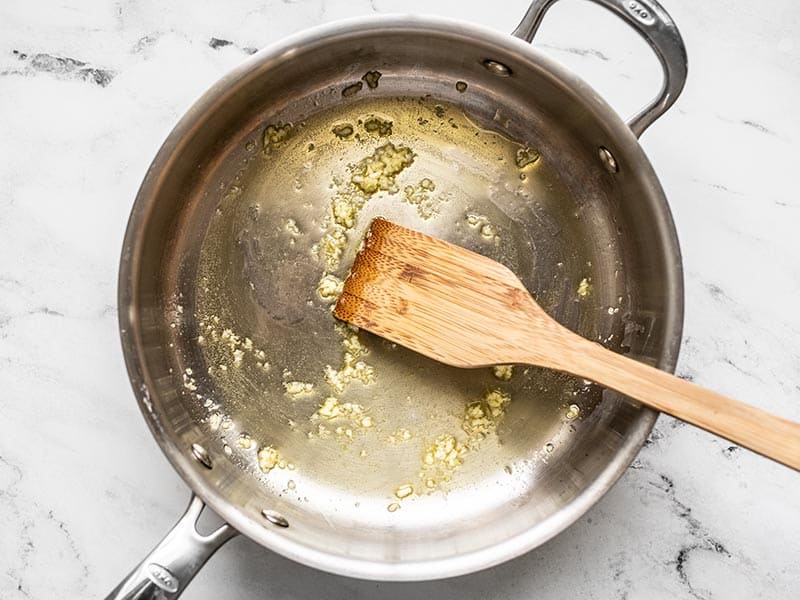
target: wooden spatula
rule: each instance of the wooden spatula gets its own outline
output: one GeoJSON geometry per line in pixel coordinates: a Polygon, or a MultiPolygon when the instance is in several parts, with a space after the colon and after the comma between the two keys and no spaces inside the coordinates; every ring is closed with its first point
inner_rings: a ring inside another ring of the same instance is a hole
{"type": "Polygon", "coordinates": [[[461,367],[477,367],[514,363],[530,364],[564,371],[612,388],[651,407],[702,428],[800,471],[800,425],[710,391],[607,349],[568,330],[545,313],[514,274],[503,265],[468,250],[378,218],[371,225],[363,246],[356,258],[334,311],[335,316],[446,364],[461,367]]]}

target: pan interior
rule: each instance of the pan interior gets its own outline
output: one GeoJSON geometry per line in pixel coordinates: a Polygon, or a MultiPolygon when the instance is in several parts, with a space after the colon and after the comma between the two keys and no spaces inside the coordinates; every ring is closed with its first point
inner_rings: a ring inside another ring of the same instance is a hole
{"type": "Polygon", "coordinates": [[[276,535],[321,553],[369,563],[405,564],[467,554],[508,541],[546,522],[602,475],[617,451],[652,422],[639,408],[574,377],[533,367],[463,370],[447,367],[337,322],[331,313],[338,282],[343,279],[371,219],[378,215],[482,253],[512,268],[549,314],[589,339],[657,361],[663,358],[666,302],[651,286],[669,267],[660,250],[642,250],[660,233],[631,230],[649,204],[628,207],[631,190],[646,198],[651,192],[633,175],[614,177],[597,157],[597,144],[610,139],[600,123],[540,65],[460,34],[428,31],[423,43],[407,30],[389,30],[353,40],[329,38],[293,60],[264,61],[246,76],[226,83],[233,91],[182,139],[183,159],[168,165],[152,192],[167,209],[153,209],[141,238],[145,267],[138,297],[151,398],[159,429],[185,449],[200,442],[214,458],[213,470],[191,465],[193,482],[226,498],[254,524],[245,532],[271,546],[276,535]],[[265,508],[281,513],[292,525],[284,531],[267,530],[260,512],[265,508]],[[484,66],[490,56],[512,63],[515,76],[502,79],[484,66]]]}
{"type": "Polygon", "coordinates": [[[474,123],[459,106],[430,97],[367,98],[312,115],[298,124],[282,119],[268,125],[266,148],[262,129],[244,141],[243,172],[224,187],[199,248],[198,266],[181,310],[188,333],[179,337],[188,387],[198,387],[192,413],[230,448],[230,459],[262,482],[266,489],[363,528],[396,526],[411,519],[417,528],[436,528],[446,507],[458,504],[461,515],[475,518],[513,502],[569,447],[577,426],[598,401],[599,391],[584,381],[552,371],[521,366],[466,370],[444,366],[372,335],[343,326],[330,314],[337,292],[372,217],[380,215],[470,248],[510,266],[552,314],[583,316],[572,324],[587,336],[620,339],[618,323],[627,303],[617,246],[612,244],[594,253],[584,228],[591,225],[593,235],[613,239],[601,206],[583,208],[574,201],[535,141],[517,142],[474,123]],[[618,290],[594,291],[597,269],[617,269],[618,290]],[[362,182],[365,164],[376,173],[362,182]]]}

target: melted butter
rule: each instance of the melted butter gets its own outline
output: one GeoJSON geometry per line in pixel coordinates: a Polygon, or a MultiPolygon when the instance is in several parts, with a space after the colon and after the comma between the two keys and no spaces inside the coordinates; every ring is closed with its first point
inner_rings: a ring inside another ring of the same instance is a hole
{"type": "MultiPolygon", "coordinates": [[[[329,312],[367,222],[378,213],[453,236],[517,270],[520,265],[511,222],[488,199],[497,193],[480,182],[498,180],[486,166],[505,165],[515,185],[533,186],[544,171],[541,159],[519,166],[516,161],[521,146],[473,124],[455,107],[414,99],[399,103],[371,98],[365,89],[351,107],[294,125],[270,125],[264,129],[264,153],[255,155],[255,165],[266,173],[255,196],[246,180],[223,191],[224,201],[208,234],[209,240],[230,249],[228,257],[240,256],[251,243],[255,249],[243,265],[250,279],[243,289],[252,293],[256,316],[243,315],[232,301],[241,265],[210,268],[213,254],[201,260],[201,274],[210,280],[199,284],[196,314],[201,326],[203,356],[213,368],[210,379],[226,404],[209,411],[235,454],[245,450],[236,444],[239,426],[246,426],[259,450],[258,466],[264,473],[281,466],[281,453],[302,458],[305,453],[295,438],[324,449],[321,464],[302,464],[318,481],[347,482],[359,491],[381,482],[380,501],[408,481],[417,494],[451,490],[457,473],[493,468],[510,460],[495,461],[498,428],[517,389],[531,395],[526,371],[510,377],[511,368],[454,375],[445,368],[419,360],[347,327],[335,327],[329,312]],[[271,292],[257,297],[258,288],[280,290],[296,299],[298,320],[272,321],[271,292]],[[294,269],[314,271],[301,287],[281,287],[281,279],[294,269]],[[306,399],[301,392],[296,402],[276,402],[292,383],[314,386],[306,399]],[[349,124],[354,130],[342,139],[333,128],[349,124]],[[236,427],[225,430],[227,414],[235,414],[236,427]],[[236,218],[237,206],[246,204],[251,210],[236,218]],[[527,172],[526,182],[519,183],[520,167],[527,172]],[[285,172],[290,185],[282,185],[279,173],[285,172]],[[269,372],[268,355],[278,368],[269,372]],[[295,375],[280,378],[284,367],[295,375]]],[[[552,400],[541,401],[543,422],[563,422],[564,411],[557,378],[551,378],[552,400]]],[[[195,365],[195,375],[187,375],[188,386],[201,387],[205,369],[195,365]]],[[[541,448],[550,437],[539,437],[532,447],[541,448]]]]}

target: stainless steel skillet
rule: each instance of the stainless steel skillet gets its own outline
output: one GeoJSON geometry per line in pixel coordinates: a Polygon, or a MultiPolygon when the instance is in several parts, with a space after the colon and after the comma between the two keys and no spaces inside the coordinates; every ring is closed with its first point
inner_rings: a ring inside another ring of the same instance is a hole
{"type": "Polygon", "coordinates": [[[682,325],[682,274],[677,238],[664,194],[636,137],[674,102],[686,78],[683,42],[670,18],[655,1],[598,0],[644,36],[664,66],[665,84],[654,102],[627,124],[586,84],[518,38],[530,41],[551,1],[535,1],[512,38],[472,25],[431,18],[396,16],[347,21],[302,33],[255,55],[209,90],[176,126],[149,169],[132,210],[122,254],[119,284],[120,332],[131,381],[147,423],[170,461],[196,494],[180,523],[111,594],[110,598],[175,598],[209,556],[237,531],[290,558],[334,573],[371,579],[414,580],[454,576],[495,565],[536,547],[575,521],[616,481],[643,443],[657,416],[652,411],[568,376],[534,369],[463,371],[442,366],[334,323],[330,302],[369,221],[379,214],[479,251],[512,267],[549,313],[576,332],[669,370],[675,369],[682,325]],[[206,502],[228,523],[208,537],[196,533],[195,521],[206,502]]]}

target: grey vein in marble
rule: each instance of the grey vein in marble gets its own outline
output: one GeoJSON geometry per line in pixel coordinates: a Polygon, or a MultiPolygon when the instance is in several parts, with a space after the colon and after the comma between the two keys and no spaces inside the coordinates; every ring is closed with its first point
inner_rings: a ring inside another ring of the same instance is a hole
{"type": "Polygon", "coordinates": [[[113,71],[90,66],[85,62],[72,58],[52,55],[44,53],[39,53],[31,55],[17,50],[12,50],[12,54],[19,62],[18,66],[0,72],[0,76],[17,75],[30,75],[41,72],[51,74],[57,77],[68,79],[77,79],[93,83],[102,87],[107,86],[113,79],[115,75],[113,71]]]}

